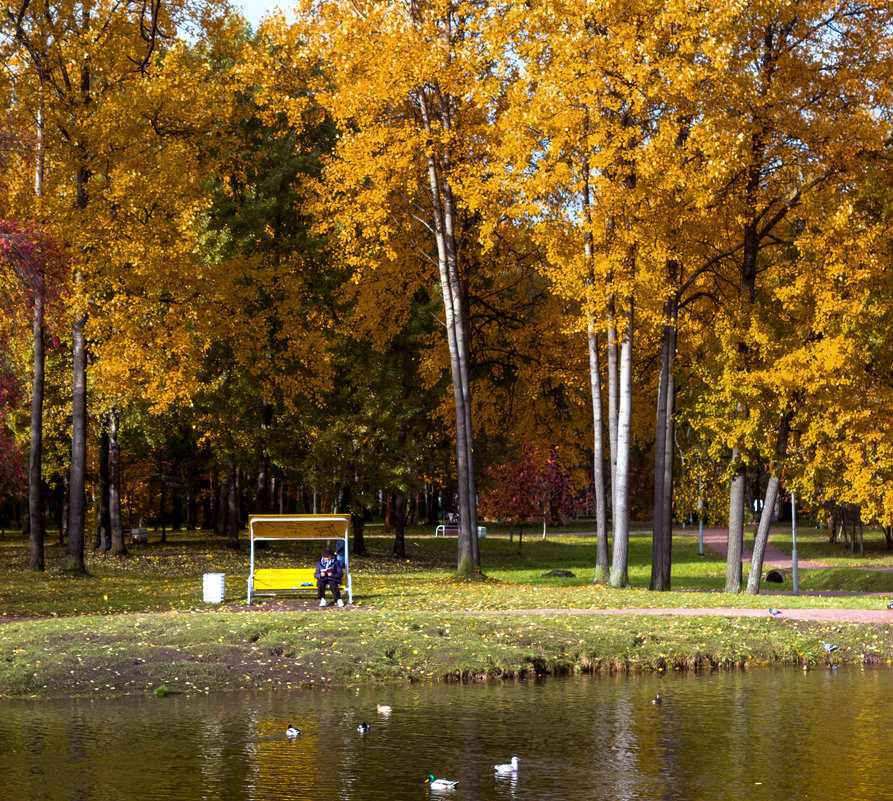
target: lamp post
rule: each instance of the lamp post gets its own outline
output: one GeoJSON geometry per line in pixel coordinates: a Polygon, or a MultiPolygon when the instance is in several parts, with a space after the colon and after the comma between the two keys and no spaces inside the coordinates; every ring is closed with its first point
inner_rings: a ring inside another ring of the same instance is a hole
{"type": "Polygon", "coordinates": [[[792,519],[792,570],[793,592],[795,596],[799,594],[798,567],[797,545],[796,534],[796,509],[795,494],[792,490],[791,495],[792,519]]]}
{"type": "Polygon", "coordinates": [[[703,506],[702,483],[702,478],[699,476],[699,494],[698,503],[699,525],[699,555],[703,556],[704,552],[703,547],[703,506]]]}

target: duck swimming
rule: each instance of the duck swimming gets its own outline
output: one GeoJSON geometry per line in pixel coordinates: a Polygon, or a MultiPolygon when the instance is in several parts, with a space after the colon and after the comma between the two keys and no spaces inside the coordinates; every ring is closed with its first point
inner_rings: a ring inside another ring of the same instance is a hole
{"type": "Polygon", "coordinates": [[[657,693],[655,697],[652,699],[651,703],[655,705],[659,705],[662,704],[663,699],[660,693],[657,693]]]}
{"type": "Polygon", "coordinates": [[[392,711],[392,707],[388,705],[377,704],[377,713],[383,715],[389,715],[392,711]]]}
{"type": "Polygon", "coordinates": [[[432,790],[453,790],[458,783],[459,782],[445,779],[438,779],[431,773],[428,778],[425,779],[425,782],[429,783],[432,790]]]}
{"type": "Polygon", "coordinates": [[[365,733],[369,731],[371,727],[367,722],[363,721],[357,728],[357,731],[361,733],[365,733]]]}
{"type": "Polygon", "coordinates": [[[293,739],[299,737],[301,734],[301,729],[297,728],[290,724],[287,728],[285,733],[287,738],[293,739]]]}
{"type": "Polygon", "coordinates": [[[518,771],[519,759],[517,756],[512,756],[510,763],[497,765],[494,765],[494,768],[497,773],[514,773],[518,771]]]}

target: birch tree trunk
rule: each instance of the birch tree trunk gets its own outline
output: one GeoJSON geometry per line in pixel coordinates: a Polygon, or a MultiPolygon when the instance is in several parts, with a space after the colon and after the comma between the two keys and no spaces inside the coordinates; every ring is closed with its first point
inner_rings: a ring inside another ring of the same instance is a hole
{"type": "Polygon", "coordinates": [[[604,443],[599,355],[597,335],[591,330],[591,323],[588,336],[590,371],[590,382],[593,412],[593,479],[596,503],[596,523],[597,543],[595,583],[605,583],[609,580],[610,572],[606,489],[604,467],[604,443]]]}
{"type": "Polygon", "coordinates": [[[613,296],[608,300],[607,309],[607,375],[608,397],[608,426],[610,457],[611,505],[611,512],[612,520],[616,512],[617,460],[618,434],[618,399],[619,395],[618,344],[618,338],[613,296]]]}
{"type": "Polygon", "coordinates": [[[625,330],[620,346],[619,361],[617,436],[616,488],[613,494],[615,505],[613,517],[613,556],[610,580],[611,587],[620,588],[628,586],[629,519],[629,505],[628,501],[632,398],[632,354],[634,323],[633,300],[628,298],[628,307],[624,312],[625,330]]]}
{"type": "Polygon", "coordinates": [[[738,447],[734,446],[732,454],[732,463],[738,465],[730,487],[729,526],[728,530],[726,579],[724,592],[729,593],[740,593],[742,585],[742,564],[744,509],[746,476],[746,466],[741,462],[738,447]]]}
{"type": "Polygon", "coordinates": [[[771,521],[779,491],[781,466],[787,454],[790,425],[793,415],[792,410],[786,410],[782,417],[777,438],[775,463],[767,484],[759,525],[755,537],[749,577],[746,588],[746,593],[750,595],[759,595],[764,557],[769,538],[771,521]]]}
{"type": "MultiPolygon", "coordinates": [[[[456,420],[456,446],[459,506],[458,561],[457,571],[460,576],[470,577],[480,565],[477,531],[476,485],[473,458],[473,441],[470,394],[467,289],[460,276],[458,251],[455,234],[455,204],[449,180],[450,161],[448,153],[435,153],[433,146],[428,148],[426,159],[433,214],[433,222],[449,347],[456,420]]],[[[424,127],[430,135],[432,128],[432,117],[435,109],[441,127],[449,130],[451,117],[448,98],[433,100],[423,91],[419,91],[417,97],[424,127]]]]}
{"type": "MultiPolygon", "coordinates": [[[[596,331],[594,311],[590,308],[587,312],[587,329],[590,381],[593,418],[593,481],[596,504],[596,526],[597,542],[595,583],[607,583],[610,575],[606,488],[604,470],[604,432],[599,345],[596,331]]],[[[583,206],[586,229],[584,233],[584,253],[587,263],[591,264],[594,254],[592,227],[590,184],[590,170],[588,160],[584,158],[582,165],[583,180],[583,206]]],[[[595,279],[591,266],[586,282],[589,289],[593,286],[595,279]]],[[[594,305],[594,299],[590,294],[589,303],[594,305]]]]}

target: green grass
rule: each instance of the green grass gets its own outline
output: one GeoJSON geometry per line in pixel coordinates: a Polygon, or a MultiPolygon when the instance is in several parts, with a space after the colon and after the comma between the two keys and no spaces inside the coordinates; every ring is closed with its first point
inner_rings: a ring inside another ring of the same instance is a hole
{"type": "MultiPolygon", "coordinates": [[[[768,604],[765,596],[724,595],[725,560],[709,551],[699,556],[696,536],[676,534],[673,546],[673,592],[649,592],[651,544],[648,533],[634,531],[630,541],[630,588],[620,590],[594,584],[595,537],[550,533],[546,540],[526,535],[522,543],[491,535],[480,541],[484,582],[455,582],[456,539],[406,536],[407,559],[391,556],[392,538],[371,528],[365,539],[369,555],[351,557],[355,604],[383,611],[428,609],[444,611],[597,608],[742,606],[760,608],[768,604]],[[543,576],[553,568],[574,572],[574,578],[543,576]]],[[[202,600],[202,574],[222,571],[226,576],[226,604],[241,608],[247,596],[248,550],[231,551],[222,539],[201,531],[168,533],[168,542],[130,547],[126,558],[105,557],[87,550],[88,577],[77,578],[57,571],[64,554],[57,542],[47,540],[45,574],[27,572],[27,544],[21,536],[8,534],[0,542],[0,614],[16,616],[55,616],[211,610],[202,600]]],[[[827,570],[800,570],[799,581],[801,591],[844,591],[893,594],[893,572],[870,571],[838,566],[827,570]]],[[[313,563],[319,546],[315,542],[258,551],[257,564],[276,568],[313,563]]],[[[877,608],[878,598],[802,597],[773,596],[772,604],[780,608],[797,606],[877,608]]],[[[804,561],[819,533],[815,533],[797,548],[804,561]]],[[[763,592],[792,589],[789,570],[784,585],[763,585],[763,592]]],[[[262,599],[257,607],[264,609],[282,608],[280,599],[262,599]]],[[[784,548],[783,532],[773,533],[773,544],[784,548]]]]}
{"type": "Polygon", "coordinates": [[[95,616],[19,621],[0,626],[0,685],[7,696],[82,696],[130,693],[200,693],[215,690],[276,689],[378,682],[458,681],[606,671],[615,672],[698,670],[780,663],[824,667],[823,638],[839,644],[834,660],[889,663],[893,654],[893,630],[890,626],[826,625],[768,618],[660,617],[586,615],[396,612],[346,613],[313,610],[304,612],[216,612],[207,614],[95,616]]]}
{"type": "MultiPolygon", "coordinates": [[[[853,596],[725,595],[725,560],[714,553],[698,554],[697,537],[685,532],[674,537],[673,592],[649,592],[651,542],[648,532],[633,532],[630,544],[630,588],[620,590],[594,584],[595,537],[550,532],[546,540],[527,534],[522,545],[490,530],[480,542],[484,576],[474,581],[456,581],[456,539],[426,537],[430,530],[407,532],[407,559],[392,557],[393,537],[371,526],[365,540],[370,555],[352,557],[355,609],[317,610],[313,599],[268,599],[246,608],[247,553],[227,549],[225,541],[205,532],[169,533],[167,542],[130,547],[125,559],[87,552],[88,576],[77,578],[57,571],[65,553],[56,540],[47,539],[45,574],[27,572],[28,542],[18,533],[0,538],[0,615],[17,618],[0,626],[0,693],[17,696],[153,693],[163,685],[170,693],[376,681],[428,681],[593,671],[684,670],[771,663],[822,664],[821,638],[840,644],[835,660],[889,662],[893,656],[893,628],[881,625],[804,623],[788,619],[566,614],[562,611],[671,607],[836,607],[876,610],[885,601],[874,595],[853,596]],[[226,597],[223,605],[202,603],[202,574],[226,573],[226,597]],[[554,569],[572,571],[573,577],[543,576],[554,569]]],[[[837,567],[799,572],[802,591],[893,592],[893,573],[837,567]]],[[[312,565],[319,543],[305,543],[258,552],[259,566],[312,565]]],[[[802,560],[821,551],[819,532],[797,538],[802,560]]],[[[784,533],[777,532],[772,541],[784,548],[784,533]]]]}

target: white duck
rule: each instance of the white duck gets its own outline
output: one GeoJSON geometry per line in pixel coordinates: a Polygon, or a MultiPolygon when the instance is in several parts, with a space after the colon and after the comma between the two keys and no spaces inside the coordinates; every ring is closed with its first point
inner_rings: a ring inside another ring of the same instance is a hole
{"type": "Polygon", "coordinates": [[[392,711],[392,707],[388,705],[377,704],[377,713],[385,716],[389,715],[392,711]]]}
{"type": "Polygon", "coordinates": [[[290,724],[287,728],[285,733],[287,738],[292,739],[299,737],[301,734],[301,729],[297,728],[290,724]]]}
{"type": "Polygon", "coordinates": [[[519,763],[519,758],[516,756],[512,756],[510,763],[504,764],[494,765],[494,768],[497,773],[504,774],[515,773],[518,771],[519,763]]]}
{"type": "Polygon", "coordinates": [[[425,782],[429,783],[431,790],[453,790],[459,781],[455,781],[435,778],[434,774],[430,774],[428,778],[425,779],[425,782]]]}

